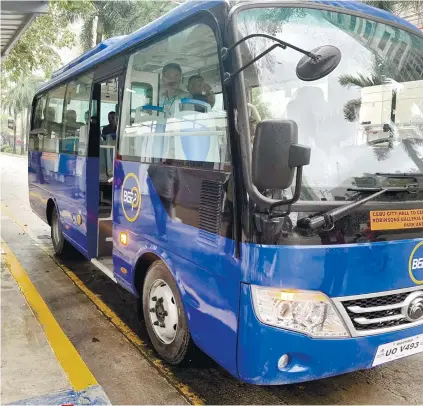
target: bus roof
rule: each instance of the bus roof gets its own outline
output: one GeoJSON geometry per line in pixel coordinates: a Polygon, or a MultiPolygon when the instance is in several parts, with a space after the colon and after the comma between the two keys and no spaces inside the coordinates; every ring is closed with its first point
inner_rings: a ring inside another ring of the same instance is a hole
{"type": "MultiPolygon", "coordinates": [[[[225,0],[211,0],[190,1],[188,0],[182,4],[156,20],[129,35],[107,39],[60,69],[52,75],[52,79],[41,86],[37,93],[41,93],[57,84],[64,82],[69,78],[80,74],[88,70],[92,67],[125,50],[152,37],[157,34],[164,31],[180,21],[191,16],[200,11],[209,10],[219,4],[228,2],[225,0]]],[[[319,3],[341,9],[347,10],[372,16],[402,26],[419,34],[422,34],[417,27],[405,20],[392,14],[356,1],[341,1],[319,0],[296,2],[296,7],[319,3]]]]}

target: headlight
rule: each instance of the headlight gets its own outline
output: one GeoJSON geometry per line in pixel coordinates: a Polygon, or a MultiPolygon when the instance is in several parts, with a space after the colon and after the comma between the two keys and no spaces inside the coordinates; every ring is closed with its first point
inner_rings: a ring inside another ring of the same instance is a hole
{"type": "Polygon", "coordinates": [[[305,291],[290,289],[281,289],[265,288],[251,285],[255,312],[257,316],[262,323],[303,333],[313,337],[348,337],[349,335],[343,323],[329,298],[323,293],[315,291],[305,291]]]}

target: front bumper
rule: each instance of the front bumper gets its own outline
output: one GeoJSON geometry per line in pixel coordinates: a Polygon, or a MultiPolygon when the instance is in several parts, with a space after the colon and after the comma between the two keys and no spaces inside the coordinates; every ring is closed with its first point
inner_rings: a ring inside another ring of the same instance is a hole
{"type": "Polygon", "coordinates": [[[423,325],[394,332],[370,336],[354,338],[326,339],[313,339],[305,335],[277,328],[262,324],[257,318],[254,311],[250,286],[243,283],[241,293],[241,298],[238,352],[238,371],[240,379],[248,383],[264,385],[276,385],[293,383],[318,379],[342,374],[362,369],[371,368],[378,346],[387,343],[423,333],[423,325]],[[290,362],[282,372],[278,368],[278,360],[284,354],[289,354],[290,362]]]}

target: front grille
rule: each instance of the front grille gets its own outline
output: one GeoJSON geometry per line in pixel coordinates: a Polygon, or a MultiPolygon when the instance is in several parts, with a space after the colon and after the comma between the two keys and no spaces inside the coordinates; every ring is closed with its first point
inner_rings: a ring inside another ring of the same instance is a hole
{"type": "Polygon", "coordinates": [[[411,322],[403,315],[401,310],[407,297],[414,292],[423,292],[423,288],[413,288],[406,291],[401,291],[397,293],[384,294],[364,295],[361,297],[355,297],[349,300],[348,298],[339,298],[335,300],[338,308],[341,312],[350,328],[353,335],[360,335],[360,336],[380,333],[403,328],[411,327],[411,325],[422,324],[423,320],[416,322],[411,322]]]}

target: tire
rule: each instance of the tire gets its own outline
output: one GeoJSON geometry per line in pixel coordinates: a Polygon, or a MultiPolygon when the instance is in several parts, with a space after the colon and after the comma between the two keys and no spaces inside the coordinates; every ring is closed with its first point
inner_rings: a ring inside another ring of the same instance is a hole
{"type": "Polygon", "coordinates": [[[160,357],[168,363],[174,365],[181,364],[192,347],[192,343],[190,335],[185,312],[178,288],[169,270],[162,261],[156,261],[149,268],[144,282],[142,298],[144,319],[149,337],[154,348],[160,357]]]}
{"type": "Polygon", "coordinates": [[[51,236],[54,249],[56,256],[65,256],[70,253],[71,249],[70,243],[65,239],[61,228],[59,215],[57,211],[56,207],[54,207],[52,212],[51,223],[51,236]]]}

